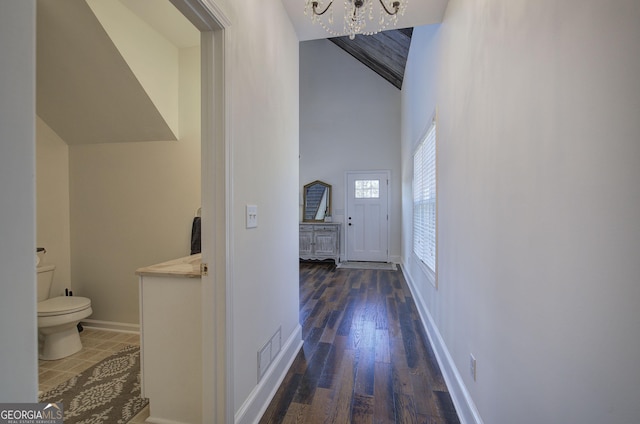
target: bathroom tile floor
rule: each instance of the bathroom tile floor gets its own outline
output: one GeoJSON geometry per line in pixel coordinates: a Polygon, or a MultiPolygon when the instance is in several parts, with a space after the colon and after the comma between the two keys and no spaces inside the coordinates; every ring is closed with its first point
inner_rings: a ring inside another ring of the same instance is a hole
{"type": "MultiPolygon", "coordinates": [[[[39,360],[39,388],[41,392],[47,391],[85,370],[128,345],[140,345],[140,334],[132,333],[123,333],[89,328],[85,328],[80,334],[83,346],[82,350],[73,355],[59,360],[51,361],[39,360]]],[[[148,405],[136,416],[129,423],[144,423],[149,414],[148,405]]]]}

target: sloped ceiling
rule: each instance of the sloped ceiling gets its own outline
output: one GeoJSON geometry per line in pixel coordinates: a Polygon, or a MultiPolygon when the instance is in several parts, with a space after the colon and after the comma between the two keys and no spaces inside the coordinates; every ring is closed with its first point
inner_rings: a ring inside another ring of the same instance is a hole
{"type": "MultiPolygon", "coordinates": [[[[418,26],[441,23],[449,0],[408,0],[406,12],[403,16],[399,16],[397,25],[388,29],[414,28],[418,26]]],[[[304,14],[305,4],[305,0],[281,0],[291,20],[300,41],[334,37],[318,24],[313,24],[309,16],[304,14]]],[[[331,29],[339,34],[343,31],[343,18],[344,2],[333,1],[334,15],[334,23],[331,29]]],[[[374,4],[374,13],[379,7],[378,0],[373,0],[374,4]]],[[[391,4],[391,0],[384,0],[387,4],[391,4]]]]}
{"type": "Polygon", "coordinates": [[[84,0],[38,0],[37,5],[37,113],[68,145],[112,142],[167,140],[175,140],[176,136],[171,130],[84,0]]]}
{"type": "Polygon", "coordinates": [[[404,28],[406,29],[384,31],[374,35],[366,36],[357,36],[351,41],[348,36],[330,38],[330,41],[340,47],[379,75],[397,88],[401,90],[403,81],[405,68],[410,46],[413,28],[404,28]]]}
{"type": "Polygon", "coordinates": [[[195,28],[188,19],[184,17],[180,11],[174,6],[170,0],[118,0],[124,5],[178,48],[189,48],[200,44],[200,31],[195,28]]]}
{"type": "MultiPolygon", "coordinates": [[[[308,15],[304,14],[305,4],[303,0],[281,0],[288,14],[301,41],[324,38],[328,38],[337,45],[399,89],[401,89],[407,57],[411,39],[412,28],[419,26],[441,23],[449,0],[408,0],[406,12],[403,16],[399,16],[397,24],[391,29],[374,35],[364,36],[358,35],[353,41],[346,37],[335,37],[326,31],[321,25],[313,23],[308,15]]],[[[335,33],[343,33],[343,2],[333,1],[334,24],[324,23],[335,33]]],[[[379,7],[378,1],[384,1],[388,6],[391,0],[372,0],[373,4],[374,18],[371,22],[375,24],[379,7]]],[[[328,0],[324,4],[328,4],[328,0]]]]}

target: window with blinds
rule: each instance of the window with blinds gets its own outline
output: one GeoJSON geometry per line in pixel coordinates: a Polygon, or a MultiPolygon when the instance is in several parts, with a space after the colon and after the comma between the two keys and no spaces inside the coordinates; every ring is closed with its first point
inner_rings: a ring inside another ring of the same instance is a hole
{"type": "Polygon", "coordinates": [[[435,274],[436,266],[436,124],[434,120],[424,138],[420,143],[414,155],[413,203],[413,247],[415,255],[435,274]]]}

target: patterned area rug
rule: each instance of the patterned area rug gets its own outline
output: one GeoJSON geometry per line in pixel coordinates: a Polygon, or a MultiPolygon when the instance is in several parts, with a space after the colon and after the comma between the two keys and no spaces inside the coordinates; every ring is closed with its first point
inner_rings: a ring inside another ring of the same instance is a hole
{"type": "Polygon", "coordinates": [[[140,377],[140,357],[139,346],[128,346],[120,351],[104,359],[104,360],[40,396],[40,402],[63,402],[64,424],[95,424],[102,423],[125,424],[147,405],[149,399],[141,398],[140,377]]]}
{"type": "Polygon", "coordinates": [[[391,270],[396,271],[397,267],[395,263],[371,262],[358,262],[353,261],[349,262],[342,262],[338,264],[337,269],[358,269],[381,270],[391,270]]]}

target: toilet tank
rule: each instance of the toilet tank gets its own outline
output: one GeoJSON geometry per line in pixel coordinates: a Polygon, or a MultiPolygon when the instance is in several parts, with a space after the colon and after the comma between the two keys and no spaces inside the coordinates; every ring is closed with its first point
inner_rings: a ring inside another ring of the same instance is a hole
{"type": "Polygon", "coordinates": [[[52,284],[55,267],[55,265],[49,264],[41,264],[37,266],[37,301],[40,302],[49,298],[50,289],[52,284]]]}

